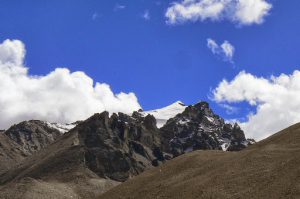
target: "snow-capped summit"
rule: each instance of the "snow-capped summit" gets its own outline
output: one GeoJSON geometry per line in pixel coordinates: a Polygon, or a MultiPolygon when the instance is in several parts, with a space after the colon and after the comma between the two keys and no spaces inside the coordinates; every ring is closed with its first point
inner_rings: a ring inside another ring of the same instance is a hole
{"type": "Polygon", "coordinates": [[[66,124],[58,123],[54,123],[46,122],[45,120],[45,122],[47,125],[48,126],[51,128],[57,129],[59,131],[64,134],[65,133],[67,132],[76,126],[76,123],[66,124]]]}
{"type": "Polygon", "coordinates": [[[156,119],[157,123],[157,127],[160,128],[166,123],[168,119],[172,118],[178,114],[183,112],[187,106],[182,102],[180,101],[176,101],[176,102],[172,104],[167,106],[160,109],[151,110],[142,112],[139,112],[144,116],[145,116],[149,114],[153,115],[156,119]]]}

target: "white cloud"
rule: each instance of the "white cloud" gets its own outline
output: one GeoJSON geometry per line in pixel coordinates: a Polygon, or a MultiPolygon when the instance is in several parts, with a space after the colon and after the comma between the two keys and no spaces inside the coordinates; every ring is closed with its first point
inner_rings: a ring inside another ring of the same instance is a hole
{"type": "Polygon", "coordinates": [[[207,47],[211,50],[213,54],[216,54],[218,51],[220,47],[219,46],[215,41],[215,40],[208,38],[207,41],[207,47]]]}
{"type": "Polygon", "coordinates": [[[234,54],[234,50],[235,50],[233,45],[228,42],[229,41],[224,41],[224,42],[221,46],[222,51],[224,52],[225,56],[226,57],[231,60],[234,54]]]}
{"type": "Polygon", "coordinates": [[[16,40],[12,41],[8,40],[5,40],[0,46],[0,64],[3,65],[5,64],[10,65],[15,65],[19,66],[23,64],[24,56],[25,58],[25,49],[24,44],[20,41],[16,40]]]}
{"type": "Polygon", "coordinates": [[[272,5],[266,0],[183,0],[180,2],[173,2],[171,6],[167,10],[165,14],[167,19],[167,23],[172,24],[183,23],[189,21],[193,22],[198,21],[213,20],[211,21],[227,20],[243,25],[259,24],[263,23],[264,19],[269,13],[272,7],[272,5]]]}
{"type": "Polygon", "coordinates": [[[96,112],[101,112],[105,110],[112,112],[123,111],[121,112],[129,113],[140,108],[138,101],[134,93],[124,93],[114,94],[109,86],[104,83],[94,83],[92,79],[83,72],[71,72],[66,68],[58,68],[44,76],[32,76],[28,74],[28,68],[24,67],[25,48],[23,42],[16,40],[5,40],[0,46],[0,128],[6,128],[13,124],[24,120],[33,119],[37,119],[46,120],[52,122],[72,122],[78,120],[85,119],[96,112]]]}
{"type": "Polygon", "coordinates": [[[220,103],[219,105],[227,111],[225,112],[229,115],[237,113],[239,110],[237,107],[232,106],[228,104],[224,104],[220,103]]]}
{"type": "Polygon", "coordinates": [[[236,10],[234,14],[234,20],[237,21],[242,24],[246,24],[248,25],[254,23],[259,24],[263,23],[264,19],[264,17],[268,15],[270,10],[273,6],[266,1],[264,0],[239,0],[236,6],[236,10]]]}
{"type": "Polygon", "coordinates": [[[116,4],[114,8],[114,11],[117,11],[125,9],[127,7],[125,5],[117,4],[116,4]]]}
{"type": "Polygon", "coordinates": [[[147,10],[145,10],[142,16],[145,20],[149,20],[152,18],[150,16],[150,12],[147,10]]]}
{"type": "Polygon", "coordinates": [[[208,38],[207,41],[207,47],[211,50],[213,54],[220,56],[225,61],[233,62],[232,59],[234,55],[235,50],[234,46],[227,41],[226,40],[220,45],[217,44],[216,41],[210,38],[208,38]]]}
{"type": "Polygon", "coordinates": [[[300,71],[296,70],[291,75],[283,74],[279,76],[273,76],[269,78],[257,77],[244,71],[239,73],[232,81],[223,80],[213,92],[214,98],[218,103],[236,103],[245,101],[256,108],[256,113],[249,113],[247,122],[240,123],[248,137],[252,137],[258,140],[265,138],[295,123],[300,122],[300,71]]]}

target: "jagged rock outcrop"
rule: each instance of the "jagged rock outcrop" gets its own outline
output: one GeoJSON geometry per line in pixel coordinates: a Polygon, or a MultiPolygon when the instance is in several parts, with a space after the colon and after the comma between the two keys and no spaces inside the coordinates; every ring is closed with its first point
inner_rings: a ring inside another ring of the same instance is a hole
{"type": "Polygon", "coordinates": [[[160,129],[161,131],[162,146],[163,150],[176,156],[195,150],[222,150],[237,151],[246,147],[248,143],[243,132],[237,124],[232,125],[230,124],[226,124],[222,118],[215,114],[210,108],[208,102],[201,102],[188,107],[181,113],[172,118],[160,129]]]}
{"type": "Polygon", "coordinates": [[[107,111],[100,114],[96,114],[87,120],[78,125],[74,130],[78,133],[79,144],[85,148],[85,163],[87,167],[101,177],[108,178],[119,181],[124,181],[130,177],[138,174],[153,165],[157,165],[159,161],[164,161],[161,155],[159,144],[159,136],[154,116],[141,117],[137,114],[131,117],[122,113],[114,114],[110,117],[107,111]]]}

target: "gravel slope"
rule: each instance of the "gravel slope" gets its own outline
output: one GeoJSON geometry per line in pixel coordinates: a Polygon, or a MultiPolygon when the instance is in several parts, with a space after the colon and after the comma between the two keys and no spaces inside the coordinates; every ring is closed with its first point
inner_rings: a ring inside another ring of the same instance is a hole
{"type": "Polygon", "coordinates": [[[102,199],[120,199],[161,198],[165,199],[188,198],[270,198],[300,198],[300,124],[296,124],[242,151],[238,152],[204,151],[197,151],[180,156],[157,168],[152,169],[110,190],[98,198],[102,199]]]}

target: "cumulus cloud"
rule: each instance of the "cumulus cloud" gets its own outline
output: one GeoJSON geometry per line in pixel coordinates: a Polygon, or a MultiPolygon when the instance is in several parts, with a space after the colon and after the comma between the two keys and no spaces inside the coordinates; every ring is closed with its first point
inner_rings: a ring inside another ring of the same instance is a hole
{"type": "Polygon", "coordinates": [[[247,102],[256,108],[256,113],[249,113],[248,117],[246,122],[242,122],[241,125],[248,137],[252,137],[258,140],[265,138],[295,123],[300,122],[300,71],[296,70],[291,75],[283,74],[276,76],[272,76],[269,78],[258,77],[246,72],[240,72],[232,81],[223,80],[213,92],[214,100],[220,103],[230,103],[247,102]]]}
{"type": "Polygon", "coordinates": [[[96,112],[101,112],[105,110],[112,112],[122,112],[129,113],[140,108],[137,98],[134,93],[122,93],[114,94],[108,84],[95,82],[83,72],[71,72],[66,68],[58,68],[44,76],[33,76],[29,75],[28,70],[24,65],[25,47],[21,41],[17,40],[5,40],[0,46],[0,128],[6,128],[13,124],[24,120],[33,119],[37,119],[46,120],[52,122],[59,122],[66,123],[87,118],[96,112]]]}
{"type": "Polygon", "coordinates": [[[17,40],[12,41],[10,40],[6,40],[1,44],[0,45],[0,61],[1,65],[20,66],[24,63],[23,62],[25,55],[25,47],[23,43],[21,41],[17,40]]]}
{"type": "Polygon", "coordinates": [[[208,38],[207,41],[207,46],[211,51],[214,54],[219,56],[225,61],[233,62],[232,60],[234,53],[235,49],[234,46],[227,41],[226,40],[220,45],[217,44],[215,40],[208,38]]]}
{"type": "Polygon", "coordinates": [[[167,23],[172,24],[185,23],[183,22],[192,21],[192,22],[199,21],[211,20],[213,21],[226,20],[243,25],[259,24],[263,23],[264,19],[269,13],[272,7],[272,5],[266,0],[183,0],[180,2],[173,2],[171,6],[167,8],[165,15],[167,19],[167,23]]]}
{"type": "Polygon", "coordinates": [[[270,10],[273,6],[271,4],[264,0],[239,0],[236,6],[236,9],[234,13],[233,20],[238,22],[242,24],[248,24],[246,25],[252,24],[254,23],[259,24],[263,23],[264,19],[264,17],[268,15],[270,10]]]}

